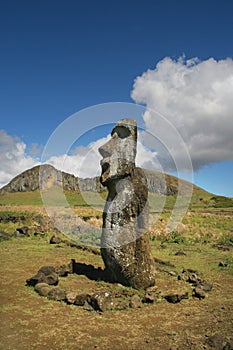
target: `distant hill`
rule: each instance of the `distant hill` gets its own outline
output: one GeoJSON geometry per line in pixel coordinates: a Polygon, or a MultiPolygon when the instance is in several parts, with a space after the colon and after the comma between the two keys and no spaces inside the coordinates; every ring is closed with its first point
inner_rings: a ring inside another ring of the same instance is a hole
{"type": "MultiPolygon", "coordinates": [[[[45,165],[36,166],[23,172],[11,180],[9,184],[0,189],[0,194],[16,192],[21,192],[34,191],[40,188],[46,189],[52,186],[63,186],[64,191],[83,191],[100,192],[106,190],[100,183],[100,177],[82,179],[68,173],[57,170],[53,166],[45,164],[45,165]],[[42,175],[40,180],[40,174],[42,175]],[[39,186],[40,182],[42,186],[39,186]]],[[[174,176],[144,169],[145,174],[147,178],[149,192],[165,195],[176,195],[178,192],[178,180],[182,185],[182,195],[194,188],[199,188],[187,181],[181,180],[174,176]]]]}

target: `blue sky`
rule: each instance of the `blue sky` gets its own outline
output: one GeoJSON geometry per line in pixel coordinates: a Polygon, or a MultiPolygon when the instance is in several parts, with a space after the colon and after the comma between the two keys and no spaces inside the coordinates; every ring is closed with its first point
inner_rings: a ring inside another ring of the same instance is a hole
{"type": "MultiPolygon", "coordinates": [[[[154,70],[157,64],[167,57],[176,62],[184,53],[187,59],[198,57],[200,61],[208,61],[211,57],[217,62],[233,56],[232,43],[233,27],[232,23],[233,1],[197,1],[193,2],[181,1],[77,1],[23,1],[2,1],[0,7],[0,43],[1,47],[0,86],[0,115],[2,134],[2,153],[5,149],[11,156],[1,160],[2,183],[28,165],[33,164],[32,157],[38,158],[37,149],[41,150],[54,130],[69,116],[93,105],[112,102],[141,103],[148,107],[154,107],[152,100],[141,92],[140,87],[134,88],[134,81],[149,69],[154,70]],[[11,166],[9,161],[16,151],[24,158],[21,167],[11,166]],[[14,151],[15,143],[18,148],[14,151]],[[131,97],[134,89],[134,98],[131,97]],[[6,169],[9,169],[7,178],[6,169]]],[[[233,196],[232,176],[233,170],[232,158],[228,154],[208,160],[200,160],[194,174],[194,180],[196,184],[214,193],[233,196]]],[[[99,128],[98,138],[106,137],[107,128],[99,128]]],[[[91,141],[90,134],[83,144],[91,141]]],[[[152,78],[148,74],[147,82],[152,78]]],[[[227,123],[229,118],[222,122],[227,123]]]]}

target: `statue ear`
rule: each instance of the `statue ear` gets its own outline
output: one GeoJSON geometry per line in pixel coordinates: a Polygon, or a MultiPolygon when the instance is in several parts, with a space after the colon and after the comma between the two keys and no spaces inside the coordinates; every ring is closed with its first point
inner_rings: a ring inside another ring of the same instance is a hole
{"type": "Polygon", "coordinates": [[[119,138],[123,139],[129,137],[131,134],[130,130],[128,130],[130,129],[124,126],[116,126],[112,131],[111,135],[112,137],[115,132],[117,134],[119,138]]]}

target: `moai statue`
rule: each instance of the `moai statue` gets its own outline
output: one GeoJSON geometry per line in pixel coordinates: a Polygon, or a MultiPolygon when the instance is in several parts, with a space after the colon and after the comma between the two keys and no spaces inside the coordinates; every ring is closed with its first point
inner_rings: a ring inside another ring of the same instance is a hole
{"type": "Polygon", "coordinates": [[[148,195],[147,182],[143,170],[139,168],[135,167],[135,162],[137,142],[137,125],[135,119],[121,119],[115,126],[112,131],[110,140],[98,149],[103,158],[101,162],[102,169],[101,180],[102,185],[106,186],[108,190],[108,194],[103,215],[103,224],[101,242],[101,253],[106,269],[107,275],[112,282],[116,282],[139,289],[145,289],[155,284],[155,268],[150,246],[148,234],[148,195]]]}

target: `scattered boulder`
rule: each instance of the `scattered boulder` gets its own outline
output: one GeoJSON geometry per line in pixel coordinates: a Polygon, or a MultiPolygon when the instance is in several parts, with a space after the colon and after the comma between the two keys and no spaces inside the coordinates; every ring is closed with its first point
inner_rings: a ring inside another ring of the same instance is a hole
{"type": "Polygon", "coordinates": [[[72,274],[73,272],[73,264],[71,261],[69,264],[65,265],[61,265],[61,266],[56,268],[55,271],[60,277],[65,277],[69,275],[67,274],[72,274]]]}
{"type": "Polygon", "coordinates": [[[140,297],[138,297],[140,296],[136,294],[132,296],[130,300],[129,306],[134,309],[141,308],[142,306],[142,302],[140,297]]]}
{"type": "Polygon", "coordinates": [[[32,277],[28,279],[27,278],[26,284],[30,286],[34,286],[39,283],[46,283],[49,285],[57,285],[58,283],[58,275],[55,271],[55,268],[51,266],[43,266],[37,273],[37,274],[32,277]]]}
{"type": "Polygon", "coordinates": [[[195,287],[193,291],[193,296],[200,299],[204,299],[206,297],[205,292],[201,287],[195,287]]]}
{"type": "Polygon", "coordinates": [[[188,299],[188,292],[186,292],[182,294],[175,294],[177,293],[167,295],[163,297],[170,303],[177,303],[179,302],[183,299],[188,299]]]}
{"type": "Polygon", "coordinates": [[[83,309],[87,311],[94,311],[93,307],[86,301],[85,302],[83,306],[83,309]]]}
{"type": "Polygon", "coordinates": [[[213,284],[210,284],[208,283],[203,282],[197,285],[197,287],[201,289],[205,292],[208,292],[212,290],[213,284]]]}
{"type": "Polygon", "coordinates": [[[154,292],[148,292],[150,293],[146,293],[142,300],[143,303],[146,303],[150,304],[154,303],[157,299],[157,294],[154,292]]]}
{"type": "Polygon", "coordinates": [[[191,273],[188,277],[187,282],[193,284],[193,285],[197,285],[203,282],[203,280],[195,273],[191,273]]]}
{"type": "Polygon", "coordinates": [[[77,293],[71,292],[67,292],[66,295],[66,302],[69,304],[74,304],[77,296],[77,293]]]}
{"type": "Polygon", "coordinates": [[[14,234],[15,237],[29,237],[30,235],[30,231],[29,227],[25,226],[24,226],[20,228],[17,228],[14,234]]]}
{"type": "Polygon", "coordinates": [[[92,301],[91,299],[91,296],[88,294],[78,294],[80,295],[76,295],[75,301],[74,304],[78,306],[84,306],[85,302],[88,302],[90,305],[92,301]]]}
{"type": "Polygon", "coordinates": [[[60,237],[53,235],[50,240],[50,244],[58,244],[62,243],[62,239],[60,237]]]}
{"type": "Polygon", "coordinates": [[[99,292],[101,293],[96,293],[91,296],[90,304],[93,308],[94,310],[101,311],[111,310],[113,307],[113,302],[110,293],[106,292],[99,292]]]}
{"type": "Polygon", "coordinates": [[[39,283],[35,285],[35,290],[40,296],[44,296],[44,297],[48,296],[48,294],[51,290],[53,288],[46,283],[39,283]]]}
{"type": "Polygon", "coordinates": [[[48,298],[52,300],[60,301],[64,301],[66,299],[66,295],[65,291],[59,288],[53,288],[48,294],[48,298]]]}
{"type": "Polygon", "coordinates": [[[223,350],[230,349],[229,347],[230,343],[224,339],[222,335],[218,334],[214,334],[214,335],[208,337],[206,341],[207,344],[212,348],[218,350],[223,350]]]}

